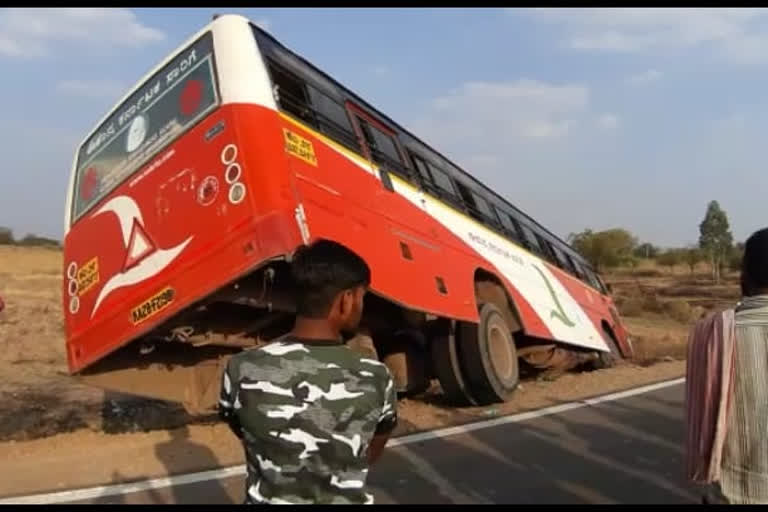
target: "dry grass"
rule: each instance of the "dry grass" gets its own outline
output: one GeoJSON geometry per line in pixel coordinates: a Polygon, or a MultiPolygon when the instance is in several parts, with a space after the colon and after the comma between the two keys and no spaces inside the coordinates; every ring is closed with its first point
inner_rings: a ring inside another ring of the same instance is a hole
{"type": "Polygon", "coordinates": [[[686,268],[684,272],[657,267],[651,262],[644,262],[643,266],[633,269],[617,269],[605,277],[612,284],[617,307],[624,318],[632,337],[637,364],[646,364],[665,359],[682,359],[686,356],[688,332],[693,322],[705,314],[732,306],[739,298],[738,274],[728,274],[720,284],[713,283],[703,265],[699,267],[700,273],[692,275],[686,268]]]}
{"type": "Polygon", "coordinates": [[[625,321],[631,334],[635,354],[634,363],[645,366],[659,361],[674,360],[683,360],[686,356],[688,334],[690,323],[681,322],[664,315],[655,315],[649,314],[641,318],[626,318],[625,321]]]}
{"type": "Polygon", "coordinates": [[[620,296],[616,298],[616,304],[622,315],[626,317],[639,317],[645,312],[643,301],[640,297],[620,297],[620,296]]]}
{"type": "Polygon", "coordinates": [[[62,253],[59,249],[47,248],[24,247],[0,245],[0,275],[7,273],[25,277],[40,275],[61,275],[62,271],[62,253]]]}
{"type": "Polygon", "coordinates": [[[662,337],[655,336],[650,338],[641,336],[634,337],[633,342],[635,353],[635,363],[644,366],[661,361],[685,360],[687,352],[687,338],[683,337],[667,335],[662,335],[662,337]]]}
{"type": "Polygon", "coordinates": [[[639,268],[634,270],[625,270],[626,274],[639,278],[645,278],[660,277],[664,275],[663,271],[657,268],[639,268]]]}
{"type": "Polygon", "coordinates": [[[693,313],[692,308],[688,302],[681,300],[673,300],[666,303],[667,313],[672,319],[682,323],[686,323],[690,321],[693,313]]]}
{"type": "MultiPolygon", "coordinates": [[[[36,389],[51,387],[57,390],[60,397],[67,369],[64,345],[64,321],[60,298],[61,294],[61,251],[43,248],[25,248],[9,246],[0,246],[0,293],[5,303],[5,309],[0,315],[0,373],[3,377],[3,385],[0,391],[0,437],[19,428],[21,422],[29,420],[35,415],[31,412],[13,405],[23,403],[23,396],[28,393],[34,394],[36,389]]],[[[36,403],[37,407],[47,408],[41,403],[36,403]]]]}
{"type": "Polygon", "coordinates": [[[24,248],[9,246],[0,246],[0,294],[6,304],[6,310],[0,314],[0,367],[5,381],[26,380],[29,374],[45,374],[51,371],[42,371],[39,365],[54,365],[53,371],[65,371],[63,316],[60,300],[61,292],[61,251],[43,248],[24,248]]]}

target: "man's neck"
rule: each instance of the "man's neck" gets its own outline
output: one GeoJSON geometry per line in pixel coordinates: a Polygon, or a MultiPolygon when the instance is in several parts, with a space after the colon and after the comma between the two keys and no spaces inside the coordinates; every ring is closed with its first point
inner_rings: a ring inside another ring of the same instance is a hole
{"type": "Polygon", "coordinates": [[[295,337],[303,339],[316,340],[341,340],[341,335],[339,331],[335,329],[324,319],[315,319],[303,317],[297,317],[291,334],[295,337]]]}

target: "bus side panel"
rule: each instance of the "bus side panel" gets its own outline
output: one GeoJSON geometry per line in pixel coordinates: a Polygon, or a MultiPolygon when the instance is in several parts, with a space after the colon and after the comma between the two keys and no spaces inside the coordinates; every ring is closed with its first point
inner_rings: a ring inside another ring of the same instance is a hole
{"type": "MultiPolygon", "coordinates": [[[[463,302],[471,307],[473,312],[472,321],[478,321],[477,305],[474,288],[475,272],[480,269],[490,273],[500,279],[518,311],[524,331],[532,336],[551,339],[552,333],[519,287],[519,279],[511,279],[508,273],[495,261],[489,258],[468,243],[468,239],[477,239],[476,229],[471,226],[462,226],[450,220],[443,221],[440,211],[451,211],[447,206],[428,196],[400,178],[393,178],[395,193],[381,193],[383,207],[381,211],[386,213],[389,222],[398,227],[392,231],[398,233],[406,232],[410,228],[417,229],[422,233],[428,233],[427,240],[438,241],[446,256],[428,260],[422,269],[430,278],[437,268],[447,273],[454,273],[462,286],[466,284],[467,289],[462,291],[463,302]]],[[[462,216],[457,212],[451,212],[453,218],[462,216]]],[[[393,244],[399,241],[393,239],[393,244]]]]}
{"type": "MultiPolygon", "coordinates": [[[[473,285],[474,272],[478,267],[492,272],[503,281],[520,312],[526,332],[530,335],[602,350],[608,349],[593,314],[584,308],[584,285],[569,289],[547,264],[456,210],[425,194],[401,179],[390,175],[395,191],[387,190],[368,161],[294,121],[286,121],[318,158],[318,165],[297,162],[294,166],[313,235],[332,238],[347,244],[365,256],[374,269],[373,289],[405,305],[454,318],[476,321],[477,317],[473,285]],[[441,277],[443,293],[438,288],[437,277],[441,277]],[[402,244],[407,245],[407,257],[402,244]]],[[[611,319],[606,308],[600,311],[605,319],[611,319]]]]}
{"type": "MultiPolygon", "coordinates": [[[[282,116],[285,122],[283,129],[289,131],[296,144],[303,144],[312,154],[311,158],[289,152],[291,173],[310,226],[311,238],[330,238],[349,246],[361,254],[373,269],[372,288],[378,293],[402,305],[444,316],[476,322],[478,315],[474,293],[475,269],[482,268],[493,272],[496,268],[442,224],[436,221],[401,193],[387,190],[368,161],[286,116],[282,116]]],[[[524,297],[500,272],[495,271],[507,287],[520,312],[524,326],[531,335],[547,338],[551,333],[524,297]]]]}
{"type": "Polygon", "coordinates": [[[586,285],[575,277],[552,265],[548,265],[552,273],[558,278],[561,283],[580,305],[598,331],[603,332],[603,321],[607,322],[615,334],[619,349],[625,357],[629,357],[633,351],[627,340],[627,334],[617,314],[612,314],[612,309],[615,313],[615,307],[610,297],[601,294],[596,290],[586,285]]]}
{"type": "MultiPolygon", "coordinates": [[[[314,132],[291,120],[283,117],[282,129],[287,138],[284,147],[289,159],[290,180],[306,215],[311,239],[328,238],[348,246],[360,254],[372,268],[372,290],[401,304],[456,318],[475,319],[477,314],[474,308],[471,268],[471,261],[458,261],[453,254],[446,254],[446,248],[421,235],[427,229],[423,212],[408,228],[400,229],[376,210],[382,194],[395,195],[383,189],[370,164],[347,149],[321,139],[314,132]],[[449,292],[444,295],[438,291],[435,276],[441,276],[449,292]],[[412,259],[405,258],[399,240],[408,243],[412,259]],[[303,154],[298,146],[305,148],[303,154]]],[[[398,206],[398,215],[408,216],[410,204],[403,202],[398,206]]]]}
{"type": "Polygon", "coordinates": [[[264,109],[260,122],[267,128],[256,138],[246,138],[238,132],[237,105],[220,108],[172,144],[110,194],[71,229],[66,238],[64,297],[70,371],[77,371],[155,327],[171,315],[219,288],[265,260],[292,251],[300,237],[292,213],[279,210],[267,188],[261,182],[266,173],[280,170],[245,163],[246,155],[269,154],[262,149],[274,145],[275,115],[264,109]]]}

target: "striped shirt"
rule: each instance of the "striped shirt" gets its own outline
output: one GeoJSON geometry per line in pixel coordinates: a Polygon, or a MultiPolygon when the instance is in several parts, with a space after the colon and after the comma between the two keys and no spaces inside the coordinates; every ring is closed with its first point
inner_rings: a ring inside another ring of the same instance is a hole
{"type": "Polygon", "coordinates": [[[732,400],[733,366],[734,359],[735,319],[734,310],[730,309],[699,320],[692,329],[688,344],[685,397],[686,407],[686,435],[685,440],[686,462],[686,475],[689,480],[698,484],[709,484],[720,480],[721,457],[727,427],[728,413],[732,400]]]}
{"type": "Polygon", "coordinates": [[[720,481],[721,492],[729,502],[736,504],[768,504],[768,294],[743,299],[735,314],[735,332],[736,336],[731,409],[728,416],[727,429],[723,448],[720,481]]]}

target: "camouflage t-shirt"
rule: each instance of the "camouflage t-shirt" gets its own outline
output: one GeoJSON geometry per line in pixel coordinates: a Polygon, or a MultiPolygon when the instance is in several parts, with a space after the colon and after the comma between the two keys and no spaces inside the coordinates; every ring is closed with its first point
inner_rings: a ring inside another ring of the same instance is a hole
{"type": "Polygon", "coordinates": [[[243,352],[232,357],[223,375],[220,402],[221,413],[239,432],[245,448],[247,466],[246,503],[296,504],[311,503],[346,504],[373,503],[373,496],[364,491],[368,470],[367,449],[376,431],[388,431],[396,424],[396,393],[390,372],[381,362],[363,357],[339,342],[304,340],[288,337],[260,348],[243,352]]]}

